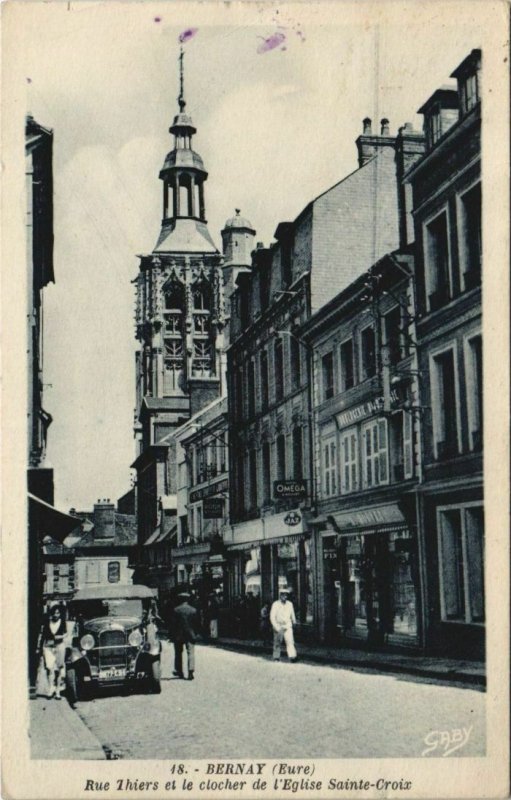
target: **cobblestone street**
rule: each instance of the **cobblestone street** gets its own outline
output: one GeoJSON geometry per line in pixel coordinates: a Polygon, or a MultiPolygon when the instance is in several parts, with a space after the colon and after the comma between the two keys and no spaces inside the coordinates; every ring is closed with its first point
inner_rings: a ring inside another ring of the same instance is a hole
{"type": "MultiPolygon", "coordinates": [[[[197,646],[197,671],[194,683],[172,678],[172,647],[164,642],[162,695],[106,696],[77,704],[78,712],[92,732],[114,757],[150,759],[251,758],[309,758],[418,757],[426,747],[425,738],[430,733],[429,744],[440,737],[432,732],[451,732],[456,729],[469,729],[466,743],[454,752],[453,757],[484,755],[485,729],[485,694],[472,689],[440,685],[403,676],[382,675],[307,663],[272,662],[267,656],[248,655],[204,646],[197,646]]],[[[438,749],[430,755],[441,756],[445,749],[438,749]]]]}

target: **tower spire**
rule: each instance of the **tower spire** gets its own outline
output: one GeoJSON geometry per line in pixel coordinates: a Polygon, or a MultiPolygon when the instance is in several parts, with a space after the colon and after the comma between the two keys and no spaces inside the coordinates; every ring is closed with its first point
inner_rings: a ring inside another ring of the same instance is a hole
{"type": "Polygon", "coordinates": [[[178,97],[178,102],[181,114],[183,113],[186,106],[186,102],[184,98],[184,49],[181,45],[179,58],[180,64],[180,93],[178,97]]]}

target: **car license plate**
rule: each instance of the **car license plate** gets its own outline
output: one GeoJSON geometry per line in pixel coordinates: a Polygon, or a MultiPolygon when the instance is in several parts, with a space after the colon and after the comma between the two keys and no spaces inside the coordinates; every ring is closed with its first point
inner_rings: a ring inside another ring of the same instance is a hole
{"type": "Polygon", "coordinates": [[[125,677],[125,672],[126,672],[124,668],[112,668],[100,670],[99,676],[100,680],[105,680],[125,677]]]}

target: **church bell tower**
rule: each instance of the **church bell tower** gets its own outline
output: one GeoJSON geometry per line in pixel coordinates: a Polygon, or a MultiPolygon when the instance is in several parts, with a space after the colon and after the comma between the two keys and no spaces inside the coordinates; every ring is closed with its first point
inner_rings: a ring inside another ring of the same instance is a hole
{"type": "MultiPolygon", "coordinates": [[[[139,455],[134,465],[138,473],[158,450],[169,446],[174,429],[218,396],[221,388],[221,354],[223,347],[224,311],[222,257],[208,231],[205,206],[204,189],[208,175],[201,157],[193,148],[193,138],[196,132],[191,117],[187,114],[184,93],[184,54],[182,48],[179,59],[180,90],[178,101],[179,110],[169,129],[173,137],[173,147],[167,155],[159,175],[163,185],[163,212],[160,233],[153,251],[140,257],[139,273],[136,279],[136,337],[139,343],[136,362],[137,405],[135,415],[135,432],[139,442],[139,455]]],[[[168,474],[164,494],[171,494],[175,489],[173,476],[168,474]]]]}

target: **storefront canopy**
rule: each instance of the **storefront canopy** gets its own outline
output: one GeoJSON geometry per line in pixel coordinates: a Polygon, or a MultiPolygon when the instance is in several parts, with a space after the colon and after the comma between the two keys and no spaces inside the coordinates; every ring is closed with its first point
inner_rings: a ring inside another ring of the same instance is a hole
{"type": "Polygon", "coordinates": [[[81,525],[81,520],[57,509],[31,493],[28,493],[29,505],[30,512],[36,524],[36,528],[42,541],[47,535],[61,543],[70,533],[81,525]]]}

